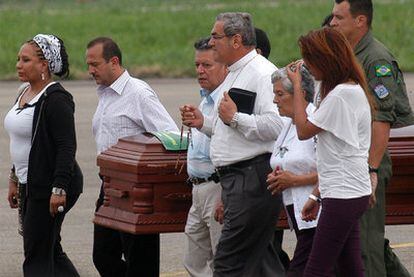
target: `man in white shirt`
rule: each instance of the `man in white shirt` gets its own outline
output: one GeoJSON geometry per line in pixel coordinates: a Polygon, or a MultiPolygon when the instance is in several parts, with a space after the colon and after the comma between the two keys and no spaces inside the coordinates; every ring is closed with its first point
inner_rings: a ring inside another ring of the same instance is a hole
{"type": "MultiPolygon", "coordinates": [[[[210,138],[195,128],[192,128],[192,141],[188,149],[187,156],[187,170],[189,177],[189,182],[192,186],[192,206],[189,212],[185,229],[185,242],[184,265],[190,276],[204,276],[208,277],[213,275],[213,259],[218,241],[220,237],[222,225],[214,218],[215,207],[220,201],[221,189],[215,168],[210,159],[210,138]]],[[[200,93],[202,98],[199,108],[205,116],[210,116],[215,112],[214,106],[219,94],[217,89],[227,75],[227,70],[225,65],[214,61],[214,56],[212,48],[209,44],[210,37],[198,40],[194,45],[195,51],[195,64],[198,81],[201,87],[200,93]]]]}
{"type": "MultiPolygon", "coordinates": [[[[178,131],[177,126],[160,102],[156,94],[148,84],[141,80],[131,77],[122,65],[122,55],[118,46],[112,39],[104,37],[98,37],[87,44],[86,60],[88,70],[98,85],[97,91],[98,95],[98,106],[94,116],[92,125],[97,147],[98,154],[117,143],[119,138],[144,132],[159,131],[178,131]]],[[[100,226],[94,225],[94,236],[93,261],[101,276],[159,276],[159,234],[149,235],[133,235],[100,226]]],[[[104,193],[102,185],[96,209],[102,205],[104,193]]]]}
{"type": "Polygon", "coordinates": [[[273,197],[266,188],[266,175],[271,172],[269,161],[273,145],[283,126],[282,120],[279,116],[276,107],[273,103],[271,75],[276,69],[274,65],[256,52],[254,28],[249,13],[224,13],[217,16],[211,35],[210,44],[213,48],[216,61],[227,65],[229,72],[219,89],[221,99],[216,104],[217,113],[212,117],[206,117],[194,106],[188,105],[181,108],[183,123],[189,126],[194,127],[211,136],[210,156],[220,178],[224,208],[224,224],[214,260],[214,276],[283,276],[283,268],[272,245],[274,230],[281,203],[280,194],[273,197]],[[239,88],[256,93],[252,114],[242,113],[227,93],[230,88],[239,88]]]}

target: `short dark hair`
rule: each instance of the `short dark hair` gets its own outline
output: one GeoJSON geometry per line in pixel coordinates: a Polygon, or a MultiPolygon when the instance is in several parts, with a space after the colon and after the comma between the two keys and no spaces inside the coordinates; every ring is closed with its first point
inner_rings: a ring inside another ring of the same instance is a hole
{"type": "Polygon", "coordinates": [[[112,39],[108,37],[97,37],[89,42],[87,45],[87,49],[88,49],[98,44],[102,44],[103,46],[103,57],[107,63],[112,57],[118,57],[119,61],[119,63],[122,67],[122,54],[120,49],[116,42],[112,39]]]}
{"type": "Polygon", "coordinates": [[[332,13],[328,15],[324,18],[324,19],[321,24],[321,27],[328,27],[330,26],[330,22],[331,22],[333,18],[333,14],[332,13]]]}
{"type": "Polygon", "coordinates": [[[365,15],[367,18],[367,23],[368,27],[371,27],[372,22],[373,18],[373,5],[371,0],[335,0],[336,3],[339,4],[345,1],[349,3],[350,5],[350,11],[353,17],[355,17],[359,15],[365,15]]]}
{"type": "Polygon", "coordinates": [[[266,33],[266,32],[261,29],[257,28],[255,28],[256,42],[256,48],[258,48],[261,50],[262,56],[264,56],[267,60],[270,54],[271,48],[271,47],[269,39],[266,33]]]}
{"type": "Polygon", "coordinates": [[[213,46],[209,45],[210,37],[211,36],[204,38],[202,38],[198,40],[194,43],[194,48],[199,51],[203,51],[208,50],[213,48],[211,47],[213,46]]]}

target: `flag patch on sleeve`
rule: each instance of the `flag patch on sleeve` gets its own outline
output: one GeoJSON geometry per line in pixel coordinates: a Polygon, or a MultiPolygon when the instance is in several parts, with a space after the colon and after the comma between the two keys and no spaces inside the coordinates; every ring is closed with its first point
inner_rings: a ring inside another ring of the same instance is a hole
{"type": "Polygon", "coordinates": [[[387,88],[382,84],[378,85],[374,88],[374,90],[379,99],[382,99],[389,95],[389,92],[387,88]]]}
{"type": "Polygon", "coordinates": [[[377,77],[381,77],[392,76],[392,72],[391,67],[389,64],[384,64],[386,65],[376,65],[375,68],[375,72],[377,77]]]}

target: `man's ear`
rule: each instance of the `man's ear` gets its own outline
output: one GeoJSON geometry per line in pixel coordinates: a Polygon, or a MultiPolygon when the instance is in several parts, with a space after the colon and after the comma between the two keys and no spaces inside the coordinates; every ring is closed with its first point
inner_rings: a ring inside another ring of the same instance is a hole
{"type": "Polygon", "coordinates": [[[242,38],[240,34],[235,34],[237,35],[233,35],[232,40],[232,45],[234,49],[238,49],[239,48],[243,45],[242,42],[242,38]]]}
{"type": "Polygon", "coordinates": [[[110,58],[110,61],[112,65],[118,65],[119,66],[120,65],[119,58],[116,56],[112,56],[114,57],[110,58]]]}
{"type": "Polygon", "coordinates": [[[360,15],[356,16],[355,20],[357,27],[361,27],[368,26],[367,17],[364,15],[360,15]]]}

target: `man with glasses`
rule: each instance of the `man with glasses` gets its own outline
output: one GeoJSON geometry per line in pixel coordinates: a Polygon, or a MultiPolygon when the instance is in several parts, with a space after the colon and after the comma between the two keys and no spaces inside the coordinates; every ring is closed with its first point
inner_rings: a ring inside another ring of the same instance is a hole
{"type": "MultiPolygon", "coordinates": [[[[218,241],[221,234],[221,226],[222,216],[220,211],[220,217],[217,222],[214,217],[215,208],[220,202],[221,189],[215,169],[210,159],[210,138],[203,133],[194,128],[192,130],[192,142],[188,148],[187,157],[187,172],[190,177],[188,181],[192,186],[192,206],[189,212],[185,229],[185,241],[184,264],[186,269],[191,276],[213,276],[213,259],[218,241]]],[[[211,116],[214,112],[214,106],[218,97],[218,93],[217,89],[227,75],[227,70],[225,65],[214,61],[212,48],[209,44],[210,37],[198,40],[194,45],[195,51],[195,64],[198,82],[201,88],[200,92],[202,99],[198,109],[206,116],[211,116]]]]}
{"type": "Polygon", "coordinates": [[[283,276],[284,270],[272,245],[274,230],[281,203],[280,194],[274,196],[267,190],[266,177],[271,171],[269,163],[273,145],[283,126],[276,107],[272,102],[272,92],[271,75],[277,68],[270,62],[256,52],[255,47],[256,43],[254,29],[250,15],[246,13],[223,13],[218,15],[211,33],[210,44],[213,50],[215,60],[228,66],[229,73],[219,89],[219,99],[217,103],[217,111],[213,117],[204,116],[195,106],[187,105],[181,108],[183,123],[190,127],[194,127],[211,136],[210,156],[219,176],[222,189],[222,199],[224,206],[224,224],[214,259],[214,276],[283,276]],[[254,104],[252,113],[241,112],[227,92],[232,88],[243,89],[254,104]],[[256,94],[255,100],[249,97],[256,94]]]}

